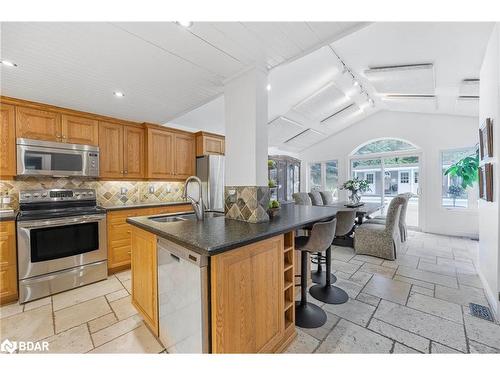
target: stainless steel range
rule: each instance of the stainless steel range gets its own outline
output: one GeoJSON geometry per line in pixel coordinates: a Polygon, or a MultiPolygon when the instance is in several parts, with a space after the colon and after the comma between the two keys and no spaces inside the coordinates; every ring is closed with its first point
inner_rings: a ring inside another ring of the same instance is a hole
{"type": "Polygon", "coordinates": [[[49,189],[47,190],[37,190],[21,191],[19,195],[20,211],[17,218],[19,302],[23,303],[107,278],[107,251],[105,210],[97,206],[95,189],[49,189]]]}

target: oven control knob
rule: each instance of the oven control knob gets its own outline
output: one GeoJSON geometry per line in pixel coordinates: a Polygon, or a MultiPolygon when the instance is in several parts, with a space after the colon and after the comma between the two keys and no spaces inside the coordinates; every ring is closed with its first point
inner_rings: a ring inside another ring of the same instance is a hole
{"type": "Polygon", "coordinates": [[[75,193],[75,197],[79,197],[80,193],[75,193]]]}
{"type": "Polygon", "coordinates": [[[27,193],[23,195],[23,198],[27,199],[31,197],[31,194],[27,193]]]}
{"type": "Polygon", "coordinates": [[[93,192],[88,192],[88,195],[92,196],[93,194],[93,192]]]}
{"type": "Polygon", "coordinates": [[[47,197],[47,193],[42,193],[42,197],[47,197]]]}
{"type": "Polygon", "coordinates": [[[34,193],[33,196],[35,198],[39,197],[41,195],[38,193],[34,193]]]}

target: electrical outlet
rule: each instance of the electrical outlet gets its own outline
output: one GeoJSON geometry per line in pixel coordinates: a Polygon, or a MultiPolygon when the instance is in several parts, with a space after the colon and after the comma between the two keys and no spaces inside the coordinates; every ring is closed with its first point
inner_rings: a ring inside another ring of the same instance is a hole
{"type": "Polygon", "coordinates": [[[149,192],[150,194],[154,194],[155,190],[155,186],[154,185],[150,185],[149,188],[149,192]]]}
{"type": "Polygon", "coordinates": [[[126,195],[128,191],[129,190],[125,187],[121,187],[120,190],[120,194],[122,195],[126,195]]]}

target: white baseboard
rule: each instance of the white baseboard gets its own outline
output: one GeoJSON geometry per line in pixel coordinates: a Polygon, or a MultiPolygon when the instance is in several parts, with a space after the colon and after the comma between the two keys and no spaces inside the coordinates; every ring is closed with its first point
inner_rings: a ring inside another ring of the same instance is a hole
{"type": "Polygon", "coordinates": [[[478,270],[478,274],[482,283],[483,284],[486,297],[492,309],[497,321],[500,321],[500,313],[499,308],[498,293],[492,291],[484,276],[483,275],[480,270],[478,270]]]}

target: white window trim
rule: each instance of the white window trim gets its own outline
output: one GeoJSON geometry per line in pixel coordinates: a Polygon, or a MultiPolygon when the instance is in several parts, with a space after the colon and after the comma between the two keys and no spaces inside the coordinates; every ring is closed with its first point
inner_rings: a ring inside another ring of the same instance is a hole
{"type": "Polygon", "coordinates": [[[339,198],[340,182],[340,158],[335,159],[331,159],[322,161],[312,161],[307,163],[307,169],[306,174],[307,172],[306,188],[309,193],[311,190],[311,181],[310,177],[311,167],[312,164],[321,164],[320,172],[321,170],[321,191],[325,190],[326,184],[326,163],[333,162],[337,162],[337,173],[338,183],[337,192],[338,190],[337,196],[332,197],[336,200],[340,199],[339,198]]]}
{"type": "MultiPolygon", "coordinates": [[[[439,205],[440,209],[445,211],[468,212],[476,212],[478,207],[477,206],[477,201],[480,197],[474,198],[472,193],[477,189],[471,188],[467,188],[467,207],[453,207],[443,206],[443,192],[441,189],[440,196],[439,205]],[[474,201],[476,202],[474,205],[474,201]]],[[[441,149],[439,151],[439,165],[441,177],[441,188],[442,190],[442,185],[443,171],[442,173],[443,165],[443,152],[454,151],[464,151],[474,149],[474,145],[469,147],[464,147],[441,149]]]]}

